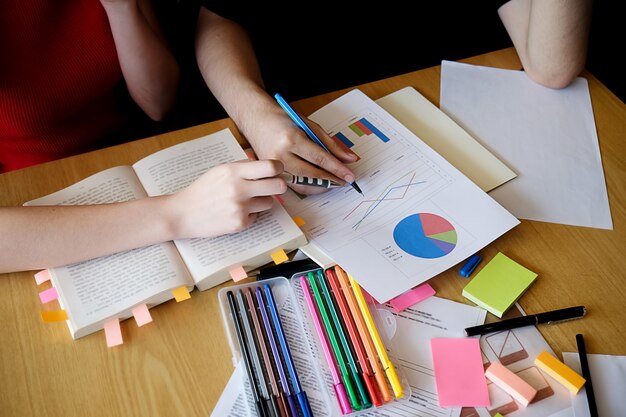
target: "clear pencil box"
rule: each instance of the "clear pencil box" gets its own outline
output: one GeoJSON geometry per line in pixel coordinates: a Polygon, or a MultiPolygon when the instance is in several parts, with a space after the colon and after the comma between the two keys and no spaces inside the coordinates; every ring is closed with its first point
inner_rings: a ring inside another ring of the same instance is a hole
{"type": "Polygon", "coordinates": [[[332,267],[331,271],[318,269],[297,274],[289,279],[281,277],[222,288],[217,294],[235,366],[240,362],[251,370],[246,369],[245,398],[252,415],[304,417],[308,416],[325,417],[356,416],[377,410],[383,410],[409,400],[411,394],[408,382],[395,358],[393,340],[389,336],[395,328],[395,318],[385,310],[378,310],[373,302],[364,294],[361,308],[356,295],[349,300],[350,293],[346,292],[350,277],[338,275],[332,267]],[[368,321],[374,327],[375,337],[367,328],[368,321]],[[369,318],[364,317],[363,305],[367,308],[369,318]]]}

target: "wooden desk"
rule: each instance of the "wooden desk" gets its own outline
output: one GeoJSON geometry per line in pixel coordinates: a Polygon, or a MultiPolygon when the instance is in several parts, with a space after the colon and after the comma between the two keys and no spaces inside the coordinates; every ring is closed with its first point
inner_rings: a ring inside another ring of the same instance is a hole
{"type": "MultiPolygon", "coordinates": [[[[202,292],[193,291],[191,300],[180,303],[171,301],[152,309],[153,323],[138,329],[132,319],[122,323],[124,346],[108,349],[101,331],[73,342],[64,323],[43,324],[39,316],[42,309],[32,271],[0,275],[0,382],[0,414],[4,416],[79,416],[94,415],[117,416],[209,416],[233,369],[216,295],[218,288],[202,292]]],[[[530,313],[581,304],[588,307],[589,313],[585,319],[539,329],[559,356],[562,351],[576,351],[575,333],[584,333],[589,353],[626,354],[626,143],[626,107],[589,73],[583,73],[589,82],[614,223],[613,231],[525,221],[483,250],[488,260],[500,250],[539,274],[538,280],[521,299],[521,306],[530,313]]],[[[50,193],[108,167],[131,163],[164,147],[229,127],[238,135],[230,119],[203,125],[9,173],[0,175],[0,204],[17,206],[28,200],[50,193]]],[[[435,104],[439,104],[440,66],[358,86],[371,98],[376,99],[405,86],[413,86],[435,104]]],[[[440,296],[471,304],[460,295],[467,281],[459,277],[456,270],[450,270],[430,280],[440,296]]],[[[467,59],[463,62],[519,70],[520,63],[514,50],[510,48],[467,59]]],[[[349,90],[342,90],[294,103],[298,111],[308,114],[349,90]]]]}

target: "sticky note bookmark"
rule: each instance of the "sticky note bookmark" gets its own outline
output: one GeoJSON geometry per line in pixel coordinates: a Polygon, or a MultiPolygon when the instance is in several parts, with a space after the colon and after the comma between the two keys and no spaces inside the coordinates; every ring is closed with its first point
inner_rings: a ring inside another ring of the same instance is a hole
{"type": "Polygon", "coordinates": [[[400,312],[411,306],[416,304],[421,301],[435,294],[435,290],[428,284],[426,283],[412,289],[389,301],[392,306],[396,312],[400,312]]]}
{"type": "Polygon", "coordinates": [[[142,304],[135,307],[131,310],[136,322],[139,327],[151,322],[152,320],[149,310],[146,304],[142,304]]]}
{"type": "Polygon", "coordinates": [[[55,311],[42,311],[41,314],[42,319],[45,323],[65,321],[69,319],[65,310],[57,310],[55,311]]]}
{"type": "Polygon", "coordinates": [[[233,281],[237,282],[242,280],[248,277],[248,275],[244,268],[242,266],[238,266],[229,270],[229,274],[233,280],[233,281]]]}
{"type": "Polygon", "coordinates": [[[585,383],[585,379],[555,357],[550,354],[546,351],[544,351],[538,355],[534,362],[538,367],[556,380],[567,388],[574,394],[578,393],[585,383]]]}
{"type": "Polygon", "coordinates": [[[122,344],[123,342],[121,331],[120,323],[118,318],[110,320],[104,324],[104,328],[107,345],[109,347],[117,346],[122,344]]]}
{"type": "Polygon", "coordinates": [[[272,258],[275,264],[280,264],[288,260],[289,259],[287,255],[284,250],[281,249],[271,254],[271,258],[272,258]]]}
{"type": "Polygon", "coordinates": [[[488,390],[484,371],[479,339],[473,338],[432,338],[431,346],[439,405],[443,407],[485,407],[490,405],[488,390]]]}
{"type": "Polygon", "coordinates": [[[502,389],[523,405],[527,407],[537,394],[537,390],[528,383],[500,363],[494,362],[489,366],[485,372],[486,377],[499,387],[502,389]]]}
{"type": "Polygon", "coordinates": [[[58,299],[58,294],[56,288],[52,287],[39,293],[40,301],[41,299],[42,304],[45,304],[51,301],[58,299]]]}
{"type": "Polygon", "coordinates": [[[182,286],[173,290],[172,289],[172,293],[175,298],[176,301],[179,302],[192,298],[186,286],[182,286]]]}
{"type": "Polygon", "coordinates": [[[304,225],[305,223],[305,222],[301,217],[297,216],[296,215],[293,219],[297,226],[300,227],[304,225]]]}
{"type": "Polygon", "coordinates": [[[43,269],[45,270],[40,271],[34,275],[35,280],[37,285],[40,285],[45,282],[51,279],[51,277],[50,273],[47,269],[43,269]]]}

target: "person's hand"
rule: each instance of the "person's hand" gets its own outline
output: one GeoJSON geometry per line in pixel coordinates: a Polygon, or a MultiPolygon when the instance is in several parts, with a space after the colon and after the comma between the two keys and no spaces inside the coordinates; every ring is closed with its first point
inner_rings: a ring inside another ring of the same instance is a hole
{"type": "MultiPolygon", "coordinates": [[[[331,152],[327,152],[308,138],[304,132],[298,127],[277,104],[270,109],[265,109],[250,117],[246,137],[254,149],[259,159],[277,159],[282,161],[286,171],[294,175],[330,179],[342,183],[355,181],[355,174],[343,164],[358,161],[358,156],[344,146],[333,139],[317,124],[303,117],[311,129],[322,141],[331,152]]],[[[307,186],[291,186],[295,191],[305,194],[313,194],[328,191],[324,188],[307,186]]]]}
{"type": "Polygon", "coordinates": [[[209,170],[186,188],[176,193],[166,197],[175,238],[212,237],[244,230],[254,222],[258,214],[271,208],[274,203],[272,196],[282,194],[287,190],[286,181],[276,176],[283,172],[283,164],[276,160],[263,160],[259,161],[241,161],[220,165],[209,170]]]}

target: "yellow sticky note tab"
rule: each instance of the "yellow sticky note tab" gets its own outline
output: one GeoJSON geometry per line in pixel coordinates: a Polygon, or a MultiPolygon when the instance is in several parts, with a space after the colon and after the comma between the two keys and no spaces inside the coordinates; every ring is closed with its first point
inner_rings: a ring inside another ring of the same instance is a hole
{"type": "Polygon", "coordinates": [[[567,388],[575,395],[581,389],[585,382],[585,379],[555,357],[550,354],[546,351],[544,351],[539,355],[538,355],[534,362],[537,366],[545,372],[567,388]]]}
{"type": "Polygon", "coordinates": [[[186,286],[183,286],[172,290],[172,293],[178,303],[179,302],[192,298],[186,286]]]}
{"type": "Polygon", "coordinates": [[[35,274],[34,277],[37,285],[39,285],[51,279],[51,275],[47,269],[45,269],[35,274]]]}
{"type": "Polygon", "coordinates": [[[229,270],[229,273],[233,281],[237,282],[242,280],[248,277],[248,275],[244,268],[242,266],[238,266],[229,270]]]}
{"type": "Polygon", "coordinates": [[[279,264],[284,262],[288,260],[288,257],[285,252],[281,249],[271,254],[271,257],[275,264],[279,264]]]}
{"type": "Polygon", "coordinates": [[[54,311],[42,311],[41,314],[42,320],[47,323],[52,322],[56,322],[65,321],[69,319],[65,310],[56,310],[54,311]]]}
{"type": "Polygon", "coordinates": [[[305,223],[305,222],[301,217],[297,216],[296,215],[293,219],[297,226],[300,227],[304,225],[305,223]]]}
{"type": "Polygon", "coordinates": [[[104,324],[104,328],[107,345],[109,347],[117,346],[122,344],[123,342],[121,331],[120,323],[118,317],[109,321],[104,324]]]}
{"type": "Polygon", "coordinates": [[[149,310],[146,304],[143,304],[135,307],[131,310],[136,322],[139,328],[144,325],[151,322],[152,320],[149,310]]]}

